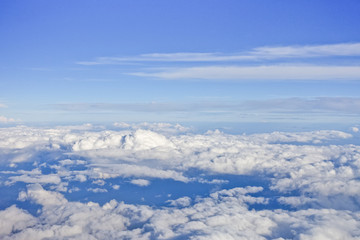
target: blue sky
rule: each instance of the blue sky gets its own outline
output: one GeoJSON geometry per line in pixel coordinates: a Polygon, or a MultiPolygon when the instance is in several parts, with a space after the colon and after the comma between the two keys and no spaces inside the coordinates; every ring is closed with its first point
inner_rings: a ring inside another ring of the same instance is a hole
{"type": "Polygon", "coordinates": [[[355,0],[337,1],[218,1],[129,1],[15,1],[5,0],[0,2],[0,124],[19,122],[63,122],[164,121],[228,121],[232,122],[275,121],[333,121],[356,122],[360,114],[360,100],[358,91],[360,87],[360,33],[358,26],[360,19],[360,2],[355,0]]]}

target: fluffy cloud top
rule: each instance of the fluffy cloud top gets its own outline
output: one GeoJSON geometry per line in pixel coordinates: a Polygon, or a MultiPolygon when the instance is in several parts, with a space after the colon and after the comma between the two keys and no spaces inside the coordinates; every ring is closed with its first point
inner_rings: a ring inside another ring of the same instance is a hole
{"type": "Polygon", "coordinates": [[[209,131],[203,134],[194,134],[177,125],[159,125],[158,132],[155,125],[129,125],[119,124],[120,132],[88,126],[81,127],[35,128],[22,126],[0,129],[0,149],[2,170],[0,187],[13,187],[17,182],[28,183],[26,190],[20,189],[17,200],[41,205],[39,216],[33,216],[17,206],[11,206],[0,211],[0,219],[9,219],[9,221],[0,221],[0,237],[4,239],[43,238],[110,239],[164,239],[179,238],[202,239],[287,239],[291,238],[306,239],[354,239],[360,237],[358,230],[360,226],[359,212],[360,208],[360,147],[355,144],[341,144],[341,140],[349,141],[355,137],[348,133],[330,130],[291,133],[279,132],[245,135],[233,135],[215,131],[209,131]],[[148,191],[159,180],[184,183],[212,184],[213,190],[206,196],[182,196],[176,199],[168,197],[163,206],[153,206],[128,204],[111,199],[112,194],[123,189],[122,184],[135,184],[148,191]],[[238,184],[220,176],[237,176],[241,175],[251,176],[265,179],[262,186],[233,187],[221,189],[222,184],[238,184]],[[85,200],[81,202],[67,199],[67,194],[83,191],[108,199],[104,205],[85,200]],[[280,204],[279,209],[272,209],[272,204],[280,204]],[[328,144],[335,140],[336,144],[328,144]]]}
{"type": "Polygon", "coordinates": [[[3,239],[19,239],[28,238],[32,239],[51,238],[106,239],[165,239],[180,238],[203,239],[273,239],[278,238],[283,239],[288,238],[311,239],[355,239],[359,237],[360,218],[358,214],[347,211],[331,210],[327,209],[319,210],[313,209],[294,211],[279,210],[275,211],[263,210],[256,211],[248,209],[248,203],[266,204],[265,198],[250,196],[255,193],[261,192],[262,188],[257,187],[237,188],[215,192],[208,197],[197,199],[195,203],[191,204],[188,198],[178,199],[176,207],[169,207],[156,209],[141,205],[131,205],[113,200],[101,206],[92,202],[84,203],[67,201],[58,193],[46,191],[38,185],[29,185],[27,192],[21,194],[43,206],[40,218],[35,218],[14,206],[0,212],[1,219],[7,216],[8,221],[0,221],[3,239]],[[183,203],[181,208],[177,208],[179,203],[183,203]]]}

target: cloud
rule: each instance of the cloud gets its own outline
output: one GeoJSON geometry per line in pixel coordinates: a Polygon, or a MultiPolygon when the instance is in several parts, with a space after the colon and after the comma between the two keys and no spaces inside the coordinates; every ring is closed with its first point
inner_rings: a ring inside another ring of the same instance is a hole
{"type": "MultiPolygon", "coordinates": [[[[0,116],[0,123],[11,123],[16,122],[16,120],[12,118],[8,118],[4,116],[0,116]]],[[[1,103],[0,106],[1,107],[2,107],[1,103]]]]}
{"type": "Polygon", "coordinates": [[[34,184],[32,184],[27,186],[27,191],[25,192],[23,191],[19,193],[19,195],[18,200],[22,201],[29,200],[35,201],[37,204],[41,204],[45,207],[60,206],[67,203],[68,202],[64,197],[63,195],[57,192],[48,191],[44,190],[42,186],[38,183],[34,184]]]}
{"type": "Polygon", "coordinates": [[[360,43],[341,43],[339,44],[312,45],[296,46],[285,46],[273,47],[269,46],[265,47],[261,47],[255,48],[252,52],[251,50],[251,55],[257,56],[260,58],[294,58],[317,57],[344,56],[360,56],[360,43]]]}
{"type": "MultiPolygon", "coordinates": [[[[233,102],[219,101],[216,102],[210,101],[183,103],[155,102],[151,103],[140,103],[134,104],[120,103],[116,104],[104,103],[81,103],[63,104],[55,105],[56,108],[66,111],[101,112],[107,111],[118,112],[126,111],[133,112],[150,112],[159,113],[190,112],[204,113],[213,111],[217,111],[221,113],[272,113],[279,114],[310,113],[339,113],[360,114],[360,98],[352,97],[318,97],[316,98],[284,98],[233,102]]],[[[189,131],[190,129],[183,126],[163,123],[143,123],[130,125],[125,123],[114,123],[114,126],[120,129],[145,129],[152,130],[166,134],[180,133],[189,131]]]]}
{"type": "Polygon", "coordinates": [[[186,131],[179,133],[180,126],[160,124],[120,124],[116,127],[127,128],[116,131],[93,126],[41,128],[21,126],[0,129],[1,166],[3,170],[19,156],[23,158],[16,167],[0,172],[1,180],[12,182],[21,181],[27,183],[26,189],[18,189],[18,200],[27,202],[0,210],[0,239],[74,238],[79,239],[234,239],[318,239],[322,238],[353,239],[359,238],[360,218],[360,145],[343,143],[357,140],[349,133],[332,130],[322,130],[306,132],[278,132],[243,135],[226,134],[219,131],[211,131],[201,134],[186,131]],[[122,184],[130,182],[144,187],[155,179],[175,181],[182,185],[194,184],[223,183],[212,187],[208,193],[197,196],[193,194],[181,194],[173,199],[169,194],[162,205],[142,205],[121,203],[121,194],[110,195],[116,190],[122,191],[122,184]],[[103,198],[103,205],[83,199],[66,198],[73,192],[87,191],[96,193],[103,198]],[[21,208],[33,203],[40,205],[41,209],[33,216],[21,208]],[[242,176],[247,176],[260,179],[255,185],[245,180],[231,180],[242,176]],[[95,188],[85,184],[96,184],[95,188]],[[243,187],[236,187],[240,184],[248,185],[243,187]]]}
{"type": "Polygon", "coordinates": [[[161,123],[149,123],[147,122],[134,124],[130,124],[123,122],[116,122],[112,125],[114,126],[121,129],[130,129],[134,130],[141,129],[155,131],[164,135],[168,136],[176,134],[184,133],[188,132],[192,129],[191,128],[183,126],[179,124],[161,123]]]}
{"type": "Polygon", "coordinates": [[[4,237],[14,232],[23,230],[36,224],[36,218],[29,214],[25,211],[16,207],[17,206],[13,205],[2,211],[0,211],[0,238],[4,237]]]}
{"type": "Polygon", "coordinates": [[[94,193],[104,193],[109,192],[105,189],[101,188],[89,188],[86,190],[94,193]]]}
{"type": "Polygon", "coordinates": [[[48,238],[113,239],[166,239],[179,238],[202,239],[294,239],[298,238],[303,239],[355,239],[359,237],[360,218],[356,212],[327,209],[310,209],[294,211],[280,210],[261,210],[249,209],[249,203],[266,204],[266,198],[250,196],[256,194],[264,190],[259,187],[234,188],[215,192],[209,196],[198,199],[194,201],[188,197],[182,198],[172,201],[178,203],[185,203],[180,206],[176,204],[172,207],[151,208],[147,206],[126,204],[112,200],[101,206],[97,203],[89,202],[85,203],[65,201],[49,204],[49,200],[44,201],[44,196],[48,196],[52,199],[63,199],[60,194],[45,190],[37,185],[29,185],[25,194],[29,200],[42,204],[42,208],[39,217],[35,218],[14,206],[0,212],[0,220],[7,216],[8,221],[1,223],[6,226],[2,229],[3,239],[22,239],[26,237],[31,239],[48,238]],[[34,190],[38,194],[33,194],[34,190]]]}
{"type": "Polygon", "coordinates": [[[192,200],[190,199],[192,198],[186,197],[181,197],[183,198],[179,198],[175,200],[170,200],[166,201],[172,206],[181,207],[186,207],[190,205],[192,200]]]}
{"type": "Polygon", "coordinates": [[[206,66],[196,67],[172,68],[168,70],[164,70],[155,72],[138,72],[130,73],[131,75],[143,77],[153,77],[155,78],[172,80],[177,79],[189,79],[212,80],[228,80],[239,81],[262,80],[276,80],[280,81],[291,80],[358,80],[360,77],[360,66],[346,66],[314,65],[273,65],[251,66],[234,66],[206,66]]]}
{"type": "Polygon", "coordinates": [[[40,174],[32,175],[34,174],[28,175],[13,176],[9,177],[10,182],[7,182],[7,184],[12,184],[16,182],[35,183],[39,183],[56,184],[60,184],[61,180],[59,176],[55,174],[42,175],[41,172],[40,174]]]}
{"type": "Polygon", "coordinates": [[[126,57],[101,57],[97,58],[93,61],[80,61],[76,64],[85,65],[122,64],[134,62],[224,62],[247,61],[264,60],[284,58],[302,58],[325,57],[348,56],[360,56],[360,43],[341,43],[337,44],[314,45],[284,46],[266,46],[255,48],[247,52],[231,54],[215,53],[193,53],[189,52],[171,53],[158,53],[142,54],[138,56],[126,57]]]}
{"type": "Polygon", "coordinates": [[[137,185],[143,187],[148,186],[150,185],[150,181],[149,181],[145,179],[134,179],[129,182],[132,184],[137,185]]]}

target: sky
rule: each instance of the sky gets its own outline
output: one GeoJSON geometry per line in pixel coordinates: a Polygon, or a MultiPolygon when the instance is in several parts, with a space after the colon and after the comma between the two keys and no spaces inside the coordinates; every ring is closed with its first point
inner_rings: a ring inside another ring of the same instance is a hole
{"type": "Polygon", "coordinates": [[[197,239],[299,239],[360,239],[360,214],[360,1],[356,0],[188,0],[52,0],[0,0],[0,239],[197,239]]]}
{"type": "Polygon", "coordinates": [[[358,29],[360,6],[359,1],[353,0],[337,1],[333,0],[299,1],[221,0],[168,1],[164,0],[82,1],[2,0],[0,6],[0,124],[35,123],[60,123],[113,122],[117,121],[140,122],[146,121],[195,122],[215,121],[220,122],[336,122],[357,123],[359,116],[360,99],[358,91],[360,87],[360,33],[358,29]]]}

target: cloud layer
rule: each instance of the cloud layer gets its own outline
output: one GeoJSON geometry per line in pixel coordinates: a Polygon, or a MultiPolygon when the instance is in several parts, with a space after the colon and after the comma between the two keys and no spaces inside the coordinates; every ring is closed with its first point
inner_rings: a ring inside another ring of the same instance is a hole
{"type": "Polygon", "coordinates": [[[0,187],[6,189],[21,183],[27,186],[18,190],[18,194],[12,204],[0,210],[0,239],[36,239],[47,238],[64,239],[171,239],[176,238],[203,239],[355,239],[359,237],[360,217],[360,147],[355,144],[341,144],[358,138],[357,132],[348,133],[340,131],[326,130],[307,132],[280,132],[239,135],[226,134],[216,130],[196,135],[183,126],[160,123],[152,124],[135,124],[117,123],[113,125],[120,130],[111,130],[90,125],[49,128],[38,128],[22,126],[0,129],[1,178],[0,187]],[[124,203],[116,192],[130,185],[145,192],[153,188],[160,180],[164,183],[177,182],[184,185],[191,184],[213,185],[212,191],[204,195],[199,195],[172,197],[170,193],[162,205],[134,204],[124,203]],[[83,199],[67,199],[80,191],[101,195],[106,201],[99,203],[83,199]],[[248,176],[258,180],[257,184],[250,182],[241,187],[230,176],[248,176]],[[35,216],[22,207],[21,203],[35,204],[41,207],[35,216]]]}

